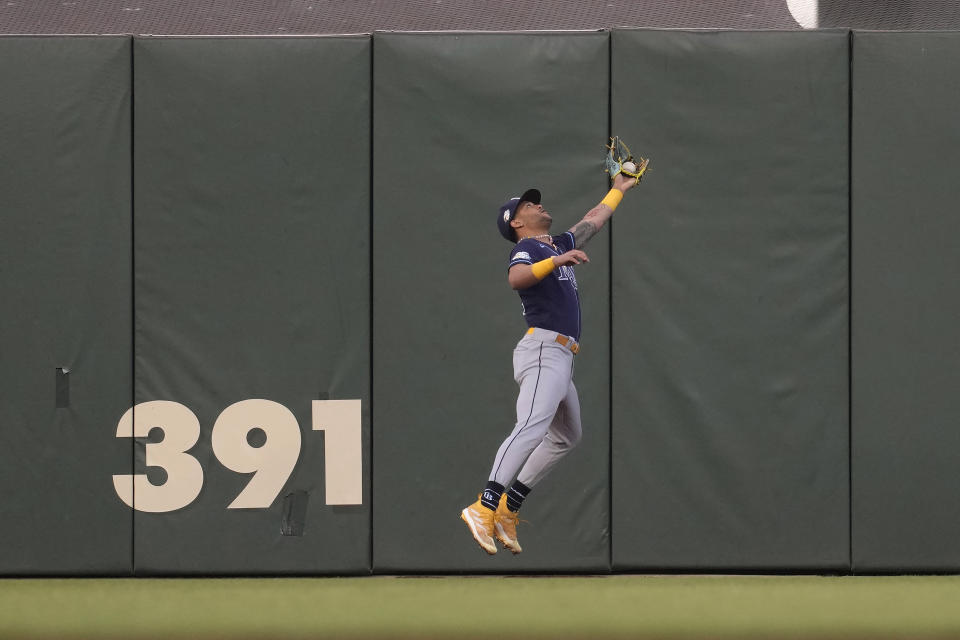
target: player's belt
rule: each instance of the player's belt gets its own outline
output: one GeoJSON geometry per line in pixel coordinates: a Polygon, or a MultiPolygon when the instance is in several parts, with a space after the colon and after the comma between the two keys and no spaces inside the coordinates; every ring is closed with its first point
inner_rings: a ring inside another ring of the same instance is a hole
{"type": "Polygon", "coordinates": [[[569,349],[575,355],[579,353],[579,344],[571,337],[551,331],[532,327],[527,330],[527,335],[532,335],[536,332],[540,333],[534,337],[545,338],[548,340],[552,337],[554,341],[569,349]]]}

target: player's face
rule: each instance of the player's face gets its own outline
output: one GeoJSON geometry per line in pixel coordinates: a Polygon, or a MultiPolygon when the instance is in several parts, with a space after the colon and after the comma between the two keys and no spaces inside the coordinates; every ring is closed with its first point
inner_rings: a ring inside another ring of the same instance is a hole
{"type": "Polygon", "coordinates": [[[536,229],[543,228],[549,229],[552,219],[549,213],[541,205],[528,202],[521,203],[516,212],[515,218],[523,222],[525,226],[531,227],[536,229]]]}

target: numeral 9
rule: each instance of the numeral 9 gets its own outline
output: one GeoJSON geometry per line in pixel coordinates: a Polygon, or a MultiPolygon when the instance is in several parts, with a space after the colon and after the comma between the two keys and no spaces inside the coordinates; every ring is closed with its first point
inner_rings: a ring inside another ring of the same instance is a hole
{"type": "Polygon", "coordinates": [[[239,473],[255,473],[247,485],[228,508],[268,508],[281,490],[295,467],[301,451],[301,435],[298,423],[293,414],[283,405],[265,400],[245,400],[232,405],[222,412],[215,422],[212,433],[212,446],[214,454],[225,467],[239,473]],[[266,434],[266,443],[257,449],[248,443],[248,433],[255,428],[261,428],[266,434]]]}

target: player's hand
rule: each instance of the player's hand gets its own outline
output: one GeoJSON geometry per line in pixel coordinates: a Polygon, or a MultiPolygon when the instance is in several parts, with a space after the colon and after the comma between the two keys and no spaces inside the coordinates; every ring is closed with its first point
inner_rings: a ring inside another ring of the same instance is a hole
{"type": "Polygon", "coordinates": [[[638,182],[636,178],[622,174],[617,174],[614,178],[613,183],[613,187],[625,193],[626,191],[635,186],[638,182]]]}
{"type": "Polygon", "coordinates": [[[575,249],[552,258],[556,266],[574,265],[589,262],[589,258],[582,250],[575,249]]]}

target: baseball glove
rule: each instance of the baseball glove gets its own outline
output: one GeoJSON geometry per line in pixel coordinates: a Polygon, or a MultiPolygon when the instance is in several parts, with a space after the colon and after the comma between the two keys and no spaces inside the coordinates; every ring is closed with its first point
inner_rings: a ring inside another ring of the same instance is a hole
{"type": "Polygon", "coordinates": [[[634,159],[629,148],[618,136],[613,136],[607,148],[608,152],[605,158],[605,171],[609,174],[611,179],[619,173],[635,178],[637,182],[641,180],[648,166],[649,159],[640,158],[634,159]]]}

